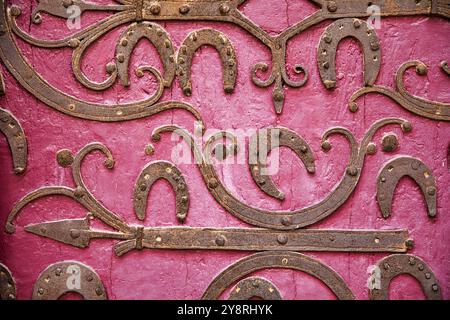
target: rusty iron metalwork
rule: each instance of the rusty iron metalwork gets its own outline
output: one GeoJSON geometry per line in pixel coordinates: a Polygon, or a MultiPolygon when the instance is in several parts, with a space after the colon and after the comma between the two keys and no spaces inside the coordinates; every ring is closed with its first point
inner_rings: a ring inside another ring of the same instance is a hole
{"type": "Polygon", "coordinates": [[[3,77],[2,71],[0,69],[0,96],[5,95],[6,91],[5,83],[3,77]]]}
{"type": "MultiPolygon", "coordinates": [[[[418,75],[425,75],[427,72],[427,67],[422,61],[417,60],[404,63],[397,72],[395,79],[397,90],[397,92],[387,87],[375,85],[370,87],[364,87],[355,92],[350,99],[349,104],[349,110],[355,113],[358,109],[356,102],[358,98],[369,93],[376,93],[384,95],[390,98],[409,111],[420,116],[434,120],[446,121],[450,121],[450,104],[432,101],[410,94],[405,87],[404,82],[404,75],[407,70],[414,67],[418,75]]],[[[448,75],[448,65],[444,61],[441,65],[443,71],[448,75]]]]}
{"type": "Polygon", "coordinates": [[[8,111],[0,107],[0,130],[6,138],[11,151],[13,163],[14,173],[17,174],[21,174],[25,171],[27,166],[28,150],[26,137],[22,127],[17,119],[8,111]]]}
{"type": "Polygon", "coordinates": [[[392,279],[401,274],[407,274],[415,278],[420,284],[427,299],[432,300],[440,300],[442,299],[440,286],[432,270],[423,260],[416,256],[408,254],[404,255],[394,254],[380,260],[376,265],[376,267],[372,273],[371,278],[377,277],[379,280],[379,285],[369,289],[369,295],[371,300],[388,300],[389,296],[389,285],[392,279]]]}
{"type": "MultiPolygon", "coordinates": [[[[93,196],[84,183],[81,173],[82,162],[88,154],[98,151],[106,157],[105,167],[111,170],[114,166],[114,160],[109,148],[99,143],[90,143],[83,148],[74,156],[68,149],[60,150],[57,154],[58,163],[62,166],[70,166],[76,187],[72,188],[64,186],[43,187],[28,194],[14,206],[7,219],[6,232],[11,233],[15,232],[14,219],[27,204],[44,197],[56,195],[65,196],[76,201],[90,212],[85,218],[54,221],[32,224],[25,227],[26,231],[80,248],[88,247],[92,238],[103,238],[121,240],[115,247],[116,255],[122,255],[134,249],[184,249],[265,251],[271,250],[314,251],[377,252],[407,252],[410,241],[407,230],[375,231],[353,230],[307,230],[283,231],[264,229],[229,229],[178,227],[147,227],[130,225],[119,215],[107,209],[93,196]],[[116,231],[93,230],[89,227],[92,218],[97,218],[116,231]]],[[[136,179],[135,202],[136,213],[140,219],[144,218],[148,193],[155,180],[162,178],[170,181],[177,193],[177,202],[180,201],[180,205],[177,209],[177,214],[185,219],[188,207],[187,187],[180,172],[172,163],[159,161],[148,164],[136,179]]],[[[377,127],[390,123],[403,123],[403,121],[392,120],[381,122],[377,127]]],[[[208,142],[205,151],[213,144],[208,142]]]]}
{"type": "Polygon", "coordinates": [[[264,300],[282,300],[281,294],[277,288],[273,283],[266,279],[258,277],[251,277],[242,280],[233,288],[230,294],[229,300],[248,300],[254,297],[260,298],[264,300]]]}
{"type": "Polygon", "coordinates": [[[267,158],[271,150],[278,147],[287,147],[294,151],[303,163],[308,173],[315,174],[315,168],[314,157],[311,149],[307,142],[296,133],[286,128],[278,128],[273,128],[261,129],[250,138],[249,147],[249,168],[254,181],[260,189],[268,195],[280,200],[284,200],[285,194],[277,188],[270,176],[264,173],[267,165],[267,158]]]}
{"type": "MultiPolygon", "coordinates": [[[[202,44],[213,45],[219,50],[224,69],[224,90],[229,93],[233,91],[237,70],[235,52],[226,36],[212,29],[194,31],[189,35],[177,54],[167,33],[155,22],[172,20],[193,21],[199,20],[227,22],[244,29],[270,49],[272,56],[271,68],[267,63],[256,63],[252,70],[252,79],[255,85],[262,87],[274,86],[272,97],[276,113],[282,113],[285,86],[296,88],[304,86],[308,79],[307,69],[298,63],[293,68],[299,79],[291,79],[286,69],[286,47],[290,39],[325,20],[338,20],[328,28],[332,41],[328,43],[321,41],[320,45],[330,49],[330,54],[323,55],[323,50],[319,50],[318,59],[322,78],[328,89],[335,86],[334,59],[330,59],[335,53],[336,39],[347,36],[357,37],[363,43],[365,58],[365,83],[370,86],[375,80],[381,59],[379,45],[374,33],[370,36],[371,44],[359,36],[367,26],[360,18],[368,17],[367,4],[358,0],[310,0],[319,7],[316,12],[284,30],[277,35],[271,35],[240,12],[239,7],[245,0],[180,1],[125,0],[113,5],[99,5],[77,0],[71,0],[83,11],[105,11],[113,14],[63,39],[48,40],[35,38],[16,25],[16,17],[22,13],[18,5],[7,6],[4,0],[0,0],[0,57],[13,76],[31,93],[49,106],[72,116],[99,121],[122,121],[150,116],[164,110],[177,108],[187,110],[199,119],[201,117],[192,106],[179,102],[158,102],[165,87],[169,87],[173,79],[176,64],[184,93],[191,94],[190,77],[190,61],[195,50],[202,44]],[[143,101],[115,106],[91,103],[68,96],[47,83],[30,65],[17,47],[13,34],[32,45],[45,48],[56,49],[68,47],[73,49],[72,64],[73,73],[80,83],[93,90],[106,90],[119,78],[124,86],[129,86],[127,71],[130,56],[137,41],[144,37],[154,44],[163,62],[164,76],[152,66],[143,66],[136,70],[139,77],[147,70],[157,79],[159,86],[154,95],[143,101]],[[87,48],[106,33],[121,25],[130,23],[130,27],[121,35],[116,48],[116,61],[105,66],[106,79],[100,83],[89,80],[81,71],[80,62],[87,48]],[[261,79],[259,72],[270,73],[266,79],[261,79]],[[343,29],[338,28],[342,23],[343,29]]],[[[450,19],[449,0],[406,0],[401,2],[394,0],[374,0],[369,3],[379,6],[381,17],[420,15],[439,16],[450,19]]],[[[67,19],[66,0],[42,0],[31,14],[31,21],[37,24],[42,23],[42,12],[61,18],[67,19]]]]}
{"type": "Polygon", "coordinates": [[[172,163],[165,161],[157,161],[149,164],[142,170],[136,182],[134,194],[134,207],[136,215],[140,220],[144,220],[146,213],[148,196],[152,186],[158,179],[164,179],[170,183],[176,195],[176,217],[180,222],[184,222],[188,213],[189,203],[189,197],[188,188],[183,176],[177,167],[172,163]]]}
{"type": "Polygon", "coordinates": [[[240,279],[254,272],[267,268],[290,269],[304,272],[320,280],[331,289],[338,299],[349,300],[355,299],[353,294],[344,281],[334,270],[315,259],[298,253],[286,251],[287,252],[268,252],[258,253],[242,259],[228,267],[217,276],[210,284],[201,298],[207,300],[213,300],[218,299],[225,289],[240,279]]]}
{"type": "Polygon", "coordinates": [[[399,144],[397,135],[394,133],[388,133],[384,135],[383,135],[381,144],[382,146],[382,150],[385,152],[391,152],[395,151],[398,147],[399,144]]]}
{"type": "MultiPolygon", "coordinates": [[[[191,148],[197,165],[210,192],[216,200],[224,209],[243,221],[256,226],[280,230],[292,230],[311,225],[322,220],[333,213],[347,200],[354,190],[359,180],[369,144],[377,131],[388,125],[399,125],[406,134],[412,129],[411,123],[405,120],[396,118],[387,118],[379,121],[372,125],[359,144],[350,131],[344,128],[331,128],[322,136],[322,147],[326,152],[332,148],[328,139],[335,134],[344,136],[350,145],[350,159],[342,179],[330,194],[321,201],[305,208],[292,211],[270,211],[253,207],[244,203],[234,196],[222,183],[213,165],[209,150],[213,141],[207,141],[202,151],[188,131],[175,125],[163,126],[155,129],[152,134],[153,141],[160,141],[162,132],[173,132],[182,137],[191,148]]],[[[223,137],[229,138],[230,134],[222,131],[223,137]]]]}
{"type": "Polygon", "coordinates": [[[432,172],[421,160],[411,157],[399,157],[388,162],[383,168],[379,174],[377,181],[377,200],[383,216],[385,218],[390,217],[393,198],[395,189],[400,179],[406,176],[411,177],[419,186],[423,194],[427,204],[428,216],[431,218],[436,216],[437,212],[437,207],[436,203],[437,199],[437,192],[436,183],[432,172]]]}
{"type": "Polygon", "coordinates": [[[67,292],[74,292],[79,294],[86,300],[107,300],[107,293],[101,280],[97,273],[90,267],[77,261],[64,261],[50,265],[41,273],[34,286],[32,298],[34,300],[56,300],[67,292]]]}
{"type": "Polygon", "coordinates": [[[16,284],[11,272],[4,264],[0,263],[0,300],[15,300],[16,298],[16,284]]]}
{"type": "Polygon", "coordinates": [[[335,60],[337,48],[341,40],[348,37],[352,37],[358,40],[362,47],[364,55],[364,76],[365,86],[372,86],[375,82],[381,67],[381,62],[380,43],[374,29],[368,25],[368,23],[359,19],[346,18],[336,21],[325,30],[320,40],[317,53],[318,66],[321,78],[323,83],[327,89],[333,89],[336,85],[336,69],[335,60]]]}
{"type": "Polygon", "coordinates": [[[183,42],[178,53],[177,63],[178,65],[178,74],[180,82],[180,85],[185,95],[189,96],[192,94],[191,71],[192,60],[197,49],[204,45],[208,45],[214,47],[218,52],[222,62],[223,70],[223,81],[224,91],[227,93],[232,93],[234,89],[237,75],[237,68],[236,53],[234,48],[227,36],[222,33],[212,29],[201,29],[203,30],[194,31],[189,34],[183,42]]]}
{"type": "Polygon", "coordinates": [[[448,75],[450,75],[450,68],[448,62],[449,61],[442,61],[440,65],[441,65],[441,68],[443,71],[444,72],[448,75]]]}

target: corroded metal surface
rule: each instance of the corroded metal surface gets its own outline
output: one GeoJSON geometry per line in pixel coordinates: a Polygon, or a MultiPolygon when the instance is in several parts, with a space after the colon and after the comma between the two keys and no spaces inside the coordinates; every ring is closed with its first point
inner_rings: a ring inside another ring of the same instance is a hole
{"type": "Polygon", "coordinates": [[[357,19],[346,18],[336,21],[326,29],[321,38],[319,43],[317,55],[318,59],[318,66],[321,78],[323,83],[327,89],[333,89],[336,85],[336,68],[335,61],[337,48],[342,39],[349,37],[357,39],[361,45],[364,55],[364,80],[366,86],[372,86],[376,80],[381,66],[381,62],[380,43],[374,29],[367,24],[367,22],[357,19]]]}
{"type": "Polygon", "coordinates": [[[436,204],[437,196],[437,191],[435,179],[431,171],[421,160],[411,157],[400,157],[388,162],[379,173],[377,185],[377,200],[383,216],[384,218],[388,218],[391,214],[392,203],[395,189],[400,179],[406,176],[411,177],[419,186],[423,194],[427,204],[428,214],[429,217],[435,217],[437,213],[437,208],[436,204]]]}
{"type": "Polygon", "coordinates": [[[172,163],[165,161],[157,161],[149,164],[142,170],[136,182],[134,194],[134,207],[137,217],[141,220],[145,219],[148,195],[154,183],[160,179],[164,179],[170,183],[176,195],[176,217],[180,222],[184,222],[188,213],[189,203],[189,197],[188,188],[183,176],[177,167],[172,163]]]}
{"type": "MultiPolygon", "coordinates": [[[[246,250],[263,251],[272,250],[317,251],[374,252],[406,252],[411,241],[406,230],[379,231],[339,230],[302,230],[286,232],[264,229],[250,229],[174,227],[148,227],[130,225],[119,215],[107,209],[93,196],[84,183],[81,173],[81,165],[86,156],[96,150],[106,156],[105,166],[109,169],[114,168],[114,161],[111,153],[107,147],[98,143],[91,143],[84,147],[74,157],[69,150],[58,151],[58,164],[65,166],[71,166],[76,188],[70,188],[65,186],[43,187],[28,194],[14,206],[7,220],[6,231],[12,234],[15,230],[14,221],[21,210],[30,203],[41,198],[54,195],[66,196],[76,201],[90,212],[85,218],[54,221],[28,225],[24,228],[29,232],[80,248],[87,247],[92,239],[99,238],[122,240],[115,247],[116,255],[122,255],[134,249],[192,249],[215,250],[246,250]],[[97,218],[116,231],[93,230],[90,226],[90,220],[97,218]]],[[[145,217],[146,199],[152,184],[160,178],[168,179],[177,191],[180,204],[177,211],[182,217],[186,217],[188,205],[183,197],[187,197],[187,186],[177,168],[169,162],[159,161],[150,164],[142,171],[136,183],[135,204],[136,212],[141,219],[145,217]]]]}
{"type": "Polygon", "coordinates": [[[427,299],[432,300],[442,300],[440,287],[436,278],[430,267],[422,260],[416,256],[412,255],[396,255],[398,254],[386,257],[378,262],[371,276],[372,278],[377,277],[375,281],[380,283],[369,290],[370,299],[375,300],[387,300],[389,297],[389,285],[393,278],[402,274],[407,274],[415,278],[420,284],[427,299]]]}
{"type": "Polygon", "coordinates": [[[79,294],[86,300],[103,300],[107,299],[106,291],[100,278],[93,269],[86,265],[76,261],[65,261],[50,265],[42,272],[36,281],[34,286],[32,298],[34,300],[56,300],[67,292],[74,292],[79,294]]]}
{"type": "Polygon", "coordinates": [[[27,165],[28,151],[27,142],[25,134],[18,120],[8,111],[4,109],[0,108],[0,130],[6,138],[11,151],[13,163],[14,170],[15,174],[19,174],[23,173],[26,169],[27,165]]]}
{"type": "MultiPolygon", "coordinates": [[[[225,1],[154,1],[150,0],[136,1],[126,0],[114,5],[99,5],[77,0],[72,1],[52,0],[40,1],[31,16],[31,20],[37,24],[42,22],[41,11],[63,19],[68,19],[67,7],[76,4],[81,11],[107,11],[113,14],[68,37],[52,40],[37,39],[18,27],[15,20],[21,13],[20,7],[13,5],[9,7],[0,0],[0,56],[11,73],[32,94],[48,105],[71,116],[100,121],[122,121],[150,116],[167,109],[182,108],[200,117],[191,106],[177,102],[158,103],[164,87],[169,87],[174,77],[175,56],[173,45],[167,33],[155,23],[149,21],[166,21],[170,20],[193,21],[201,20],[227,22],[244,29],[270,49],[272,56],[271,71],[266,63],[256,63],[252,71],[252,80],[258,87],[268,87],[274,85],[273,96],[275,111],[281,114],[285,100],[284,87],[300,88],[308,81],[308,72],[304,66],[297,64],[292,68],[294,72],[303,76],[296,80],[291,79],[286,69],[286,43],[295,36],[327,19],[338,20],[330,26],[319,46],[318,60],[320,72],[325,85],[330,89],[335,86],[334,63],[335,50],[339,41],[332,40],[326,44],[326,39],[340,39],[347,36],[354,36],[363,43],[365,58],[365,83],[370,86],[375,81],[381,59],[379,43],[374,32],[368,30],[365,22],[357,19],[370,16],[367,3],[356,0],[347,1],[311,0],[319,6],[316,12],[286,29],[278,35],[271,35],[240,12],[239,7],[244,1],[239,0],[225,1]],[[157,79],[159,86],[155,94],[143,101],[115,106],[91,103],[70,97],[48,84],[28,63],[17,47],[12,34],[35,46],[54,49],[68,47],[73,49],[72,64],[73,73],[79,82],[88,88],[101,91],[111,87],[119,75],[123,85],[129,86],[127,72],[129,59],[137,40],[145,37],[155,45],[164,65],[165,76],[151,66],[144,66],[137,71],[140,76],[144,70],[152,73],[157,79]],[[89,80],[80,69],[80,62],[86,50],[102,36],[117,27],[128,23],[133,23],[118,40],[116,51],[116,62],[106,65],[107,79],[100,83],[89,80]],[[258,71],[268,72],[270,76],[262,81],[258,71]],[[364,30],[371,33],[368,41],[361,36],[364,30]],[[325,49],[330,52],[323,55],[325,49]]],[[[215,30],[208,29],[195,31],[188,36],[178,52],[178,73],[183,91],[187,94],[191,94],[190,77],[190,63],[193,53],[199,45],[208,44],[216,47],[221,55],[224,71],[224,90],[229,93],[233,91],[237,71],[235,53],[226,36],[215,30]]],[[[369,3],[380,7],[380,16],[433,15],[450,18],[448,0],[406,0],[401,2],[393,0],[377,0],[369,3]]]]}
{"type": "MultiPolygon", "coordinates": [[[[162,132],[172,132],[181,136],[192,149],[197,165],[210,192],[222,207],[243,221],[256,226],[281,230],[290,230],[308,226],[326,218],[334,212],[347,200],[354,190],[359,180],[369,145],[376,132],[388,125],[399,125],[405,133],[409,132],[412,128],[411,124],[406,120],[395,118],[388,118],[376,122],[366,133],[359,144],[354,136],[347,128],[333,128],[327,131],[322,137],[322,147],[326,152],[332,148],[328,139],[333,135],[343,135],[350,145],[350,158],[344,174],[337,187],[320,202],[304,208],[291,211],[273,211],[256,208],[244,203],[233,195],[221,181],[212,163],[209,152],[210,143],[206,143],[203,153],[189,132],[175,125],[171,125],[160,127],[154,130],[152,136],[155,141],[160,141],[162,132]]],[[[231,135],[223,133],[224,137],[231,135]]]]}
{"type": "MultiPolygon", "coordinates": [[[[426,118],[443,121],[450,121],[450,104],[432,101],[410,94],[405,87],[404,82],[404,75],[407,70],[414,67],[418,75],[427,75],[427,67],[422,61],[417,60],[404,63],[397,72],[395,79],[397,90],[397,92],[387,87],[375,85],[371,87],[364,87],[355,92],[350,99],[349,104],[350,111],[355,112],[357,111],[358,107],[355,101],[360,97],[369,93],[376,93],[384,95],[395,101],[404,108],[411,112],[426,118]]],[[[448,74],[448,67],[446,68],[444,63],[441,68],[448,74]]]]}
{"type": "Polygon", "coordinates": [[[282,300],[281,295],[275,285],[268,280],[263,278],[257,277],[251,277],[242,280],[234,287],[229,296],[229,300],[248,300],[254,297],[260,298],[264,300],[282,300]]]}
{"type": "Polygon", "coordinates": [[[10,270],[4,265],[0,263],[0,300],[15,300],[16,298],[16,285],[14,279],[10,270]]]}
{"type": "Polygon", "coordinates": [[[249,166],[252,177],[258,187],[267,194],[275,198],[282,200],[284,199],[284,193],[277,188],[270,176],[264,173],[267,166],[267,158],[271,150],[278,147],[287,147],[296,153],[297,155],[303,163],[308,173],[314,174],[315,170],[314,157],[311,149],[307,142],[296,133],[286,128],[268,128],[266,129],[262,129],[250,137],[249,148],[249,166]]]}
{"type": "Polygon", "coordinates": [[[216,277],[210,284],[203,295],[202,299],[209,300],[218,299],[225,289],[231,285],[236,281],[256,271],[268,268],[275,268],[290,269],[304,272],[318,279],[330,288],[337,298],[345,300],[351,300],[355,298],[353,294],[341,277],[333,270],[319,261],[307,256],[293,252],[266,252],[262,253],[258,253],[242,259],[227,268],[216,277]]]}
{"type": "Polygon", "coordinates": [[[191,66],[194,55],[198,48],[204,45],[208,45],[214,47],[219,54],[223,68],[223,85],[225,93],[233,93],[237,75],[237,65],[235,49],[225,34],[212,29],[203,29],[197,31],[191,32],[182,43],[179,51],[177,60],[180,85],[185,95],[191,95],[192,91],[191,78],[191,66]]]}
{"type": "Polygon", "coordinates": [[[4,81],[2,72],[0,69],[0,96],[5,94],[6,90],[4,81]]]}

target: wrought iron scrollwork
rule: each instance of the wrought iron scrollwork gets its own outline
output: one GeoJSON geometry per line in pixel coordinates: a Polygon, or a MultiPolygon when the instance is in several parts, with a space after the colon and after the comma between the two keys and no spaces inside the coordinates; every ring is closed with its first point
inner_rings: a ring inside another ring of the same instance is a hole
{"type": "Polygon", "coordinates": [[[27,165],[28,149],[26,137],[22,127],[17,119],[8,111],[0,107],[0,130],[6,138],[11,151],[13,163],[14,171],[15,174],[19,174],[23,173],[26,169],[27,165]]]}

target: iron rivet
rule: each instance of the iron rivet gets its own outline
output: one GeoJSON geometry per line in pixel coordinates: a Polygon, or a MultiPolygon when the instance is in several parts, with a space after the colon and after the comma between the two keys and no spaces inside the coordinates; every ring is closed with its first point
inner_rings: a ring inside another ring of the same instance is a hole
{"type": "Polygon", "coordinates": [[[79,46],[80,42],[78,39],[74,38],[72,39],[70,39],[68,43],[71,48],[75,48],[79,46]]]}
{"type": "Polygon", "coordinates": [[[353,21],[353,25],[355,28],[359,28],[360,27],[362,23],[361,20],[357,19],[354,19],[353,21]]]}
{"type": "Polygon", "coordinates": [[[125,59],[124,55],[122,54],[118,54],[117,57],[116,56],[118,62],[123,63],[125,59]]]}
{"type": "Polygon", "coordinates": [[[149,156],[153,155],[154,153],[154,147],[150,144],[148,144],[145,149],[145,154],[149,156]]]}
{"type": "Polygon", "coordinates": [[[416,66],[416,72],[420,75],[425,75],[427,72],[427,68],[425,64],[421,63],[416,66]]]}
{"type": "Polygon", "coordinates": [[[147,189],[147,185],[144,183],[140,185],[140,189],[141,191],[145,191],[147,189]]]}
{"type": "Polygon", "coordinates": [[[375,41],[374,41],[370,42],[370,44],[371,50],[376,51],[379,49],[379,43],[375,41]]]}
{"type": "Polygon", "coordinates": [[[430,279],[431,278],[431,274],[427,272],[426,274],[425,272],[425,277],[426,279],[430,279]]]}
{"type": "Polygon", "coordinates": [[[107,64],[106,67],[106,72],[109,74],[111,74],[116,71],[116,64],[113,62],[111,62],[107,64]]]}
{"type": "Polygon", "coordinates": [[[55,271],[55,275],[58,276],[60,276],[62,273],[62,269],[58,267],[55,271]]]}
{"type": "Polygon", "coordinates": [[[277,237],[277,239],[278,243],[283,245],[287,243],[288,241],[288,237],[284,234],[279,234],[277,237]]]}
{"type": "Polygon", "coordinates": [[[413,161],[411,164],[412,169],[414,170],[418,170],[420,166],[420,162],[418,161],[413,161]]]}
{"type": "Polygon", "coordinates": [[[328,33],[324,35],[324,41],[329,44],[330,43],[332,42],[332,36],[328,33]]]}
{"type": "Polygon", "coordinates": [[[39,288],[38,291],[38,292],[41,296],[44,292],[44,289],[43,288],[39,288]]]}
{"type": "Polygon", "coordinates": [[[225,15],[229,13],[230,9],[229,5],[228,5],[224,3],[220,5],[219,10],[221,14],[225,15]]]}
{"type": "Polygon", "coordinates": [[[98,296],[101,296],[103,293],[103,289],[99,287],[97,287],[95,291],[98,296]]]}
{"type": "Polygon", "coordinates": [[[285,265],[289,264],[288,263],[288,259],[287,258],[283,258],[282,260],[282,264],[285,265]]]}
{"type": "Polygon", "coordinates": [[[216,245],[220,246],[224,246],[226,241],[225,237],[222,235],[221,235],[217,237],[215,241],[216,245]]]}
{"type": "Polygon", "coordinates": [[[369,143],[366,150],[367,154],[372,155],[376,153],[376,144],[374,143],[369,143]]]}
{"type": "Polygon", "coordinates": [[[190,6],[186,4],[187,5],[184,5],[179,8],[179,12],[184,15],[185,14],[187,14],[190,10],[190,6]]]}
{"type": "Polygon", "coordinates": [[[259,288],[260,284],[260,281],[257,279],[255,279],[252,283],[253,287],[258,288],[259,288]]]}
{"type": "Polygon", "coordinates": [[[66,8],[71,7],[69,6],[73,5],[73,0],[63,0],[63,6],[66,8]]]}
{"type": "Polygon", "coordinates": [[[79,187],[76,188],[74,192],[74,196],[77,198],[82,198],[84,195],[84,190],[83,188],[79,186],[79,187]]]}
{"type": "Polygon", "coordinates": [[[384,267],[385,270],[388,270],[390,267],[388,263],[384,263],[383,267],[384,267]]]}
{"type": "Polygon", "coordinates": [[[15,295],[11,293],[11,294],[8,295],[8,299],[10,300],[14,300],[15,299],[15,295]]]}
{"type": "Polygon", "coordinates": [[[188,197],[186,196],[182,196],[181,200],[182,202],[182,203],[186,204],[188,201],[188,197]]]}
{"type": "Polygon", "coordinates": [[[409,257],[409,264],[412,265],[410,266],[415,265],[416,261],[417,260],[413,257],[409,257]]]}
{"type": "Polygon", "coordinates": [[[306,153],[307,151],[307,147],[304,145],[303,144],[300,148],[300,150],[302,153],[306,153]]]}
{"type": "Polygon", "coordinates": [[[274,102],[275,101],[280,102],[284,100],[284,95],[282,91],[280,90],[274,90],[273,95],[274,102]]]}
{"type": "Polygon", "coordinates": [[[419,270],[422,271],[424,270],[424,265],[423,264],[419,264],[418,267],[419,270]]]}
{"type": "Polygon", "coordinates": [[[437,284],[433,284],[432,286],[432,290],[436,292],[437,292],[439,288],[437,284]]]}
{"type": "Polygon", "coordinates": [[[21,9],[16,5],[12,5],[10,9],[10,12],[12,16],[17,16],[21,15],[21,9]]]}
{"type": "Polygon", "coordinates": [[[433,196],[436,194],[436,188],[432,186],[428,187],[426,189],[428,195],[433,196]]]}
{"type": "Polygon", "coordinates": [[[401,129],[402,127],[403,132],[410,132],[412,129],[412,124],[410,122],[406,121],[401,124],[401,129]]]}
{"type": "Polygon", "coordinates": [[[86,278],[86,279],[88,282],[92,282],[93,280],[94,279],[92,274],[88,274],[86,278]]]}
{"type": "Polygon", "coordinates": [[[125,47],[128,45],[128,40],[125,38],[121,40],[120,44],[125,47]]]}
{"type": "Polygon", "coordinates": [[[331,145],[329,141],[328,140],[324,140],[326,141],[323,141],[321,145],[322,149],[326,152],[330,150],[331,150],[331,145]]]}
{"type": "Polygon", "coordinates": [[[346,171],[348,175],[349,174],[351,176],[356,176],[358,173],[358,168],[353,165],[352,165],[348,167],[346,171]]]}
{"type": "Polygon", "coordinates": [[[337,5],[335,1],[330,1],[329,3],[328,1],[327,8],[329,12],[336,12],[337,10],[337,5]]]}
{"type": "Polygon", "coordinates": [[[413,249],[414,245],[414,241],[411,239],[407,239],[405,243],[406,247],[410,250],[413,249]]]}
{"type": "Polygon", "coordinates": [[[281,219],[281,223],[285,226],[290,226],[292,223],[292,221],[290,217],[284,217],[281,219]]]}
{"type": "Polygon", "coordinates": [[[392,152],[396,150],[398,146],[398,139],[396,135],[392,133],[391,133],[383,136],[382,141],[382,150],[385,152],[392,152]]]}
{"type": "Polygon", "coordinates": [[[63,167],[67,167],[73,164],[74,159],[73,155],[71,151],[67,149],[63,149],[57,152],[57,161],[59,165],[63,167]]]}
{"type": "Polygon", "coordinates": [[[160,4],[156,3],[152,3],[150,6],[150,12],[154,15],[159,15],[161,10],[161,8],[160,4]]]}
{"type": "Polygon", "coordinates": [[[71,230],[70,231],[70,236],[74,239],[76,239],[80,237],[81,233],[82,232],[78,229],[73,229],[71,230]]]}
{"type": "Polygon", "coordinates": [[[328,69],[329,69],[329,62],[327,61],[322,64],[323,68],[328,69]]]}
{"type": "Polygon", "coordinates": [[[213,178],[209,180],[208,184],[209,188],[214,189],[218,186],[218,181],[214,178],[213,178]]]}
{"type": "Polygon", "coordinates": [[[350,112],[354,113],[358,110],[358,106],[356,102],[351,102],[348,104],[348,108],[350,112]]]}

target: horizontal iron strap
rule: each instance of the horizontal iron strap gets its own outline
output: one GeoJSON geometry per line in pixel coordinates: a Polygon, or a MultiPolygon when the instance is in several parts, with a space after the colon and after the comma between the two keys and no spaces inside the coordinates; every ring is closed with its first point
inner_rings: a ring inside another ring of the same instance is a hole
{"type": "Polygon", "coordinates": [[[357,230],[301,230],[289,232],[282,232],[263,229],[228,229],[177,227],[168,227],[166,228],[147,228],[143,230],[142,248],[155,249],[198,249],[260,251],[272,250],[295,251],[328,251],[351,252],[406,252],[413,242],[408,239],[408,230],[377,231],[357,230]]]}

